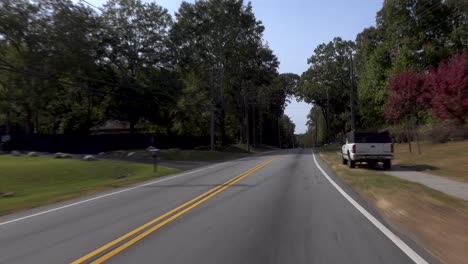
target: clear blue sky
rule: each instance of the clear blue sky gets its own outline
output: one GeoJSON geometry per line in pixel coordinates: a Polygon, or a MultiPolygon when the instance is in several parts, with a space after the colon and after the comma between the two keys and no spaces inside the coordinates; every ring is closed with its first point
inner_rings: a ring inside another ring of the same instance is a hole
{"type": "MultiPolygon", "coordinates": [[[[366,27],[374,25],[376,12],[381,8],[383,1],[378,0],[262,0],[252,0],[253,9],[257,19],[262,21],[266,29],[263,37],[269,44],[280,61],[280,73],[292,72],[300,75],[308,68],[307,60],[313,53],[314,48],[321,43],[331,41],[336,35],[348,40],[355,40],[356,35],[366,27]]],[[[304,133],[306,129],[307,115],[311,106],[304,103],[298,103],[294,99],[286,109],[286,114],[291,117],[296,125],[296,133],[304,133]]],[[[178,9],[182,0],[157,0],[156,3],[168,9],[173,15],[178,9]]],[[[101,6],[107,0],[88,0],[92,5],[101,6]]]]}

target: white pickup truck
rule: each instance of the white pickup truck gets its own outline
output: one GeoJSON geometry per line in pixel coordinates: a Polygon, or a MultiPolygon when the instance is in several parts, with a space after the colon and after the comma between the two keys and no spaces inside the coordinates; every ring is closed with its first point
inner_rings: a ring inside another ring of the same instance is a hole
{"type": "Polygon", "coordinates": [[[366,132],[350,132],[346,134],[345,144],[342,147],[341,153],[342,157],[342,163],[345,165],[349,165],[350,168],[354,168],[356,163],[366,162],[370,166],[374,166],[379,162],[383,162],[383,168],[387,170],[391,169],[391,161],[393,158],[393,145],[389,133],[385,131],[385,132],[372,133],[366,132]]]}

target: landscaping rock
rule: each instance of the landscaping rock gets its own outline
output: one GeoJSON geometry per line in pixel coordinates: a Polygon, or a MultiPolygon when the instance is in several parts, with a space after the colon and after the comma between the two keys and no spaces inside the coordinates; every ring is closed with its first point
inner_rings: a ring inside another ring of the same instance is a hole
{"type": "Polygon", "coordinates": [[[122,158],[126,156],[126,152],[121,150],[118,150],[113,152],[113,156],[119,157],[123,157],[122,158]]]}
{"type": "Polygon", "coordinates": [[[4,198],[9,197],[11,197],[15,194],[12,192],[7,192],[1,193],[0,191],[0,198],[3,197],[4,198]]]}
{"type": "Polygon", "coordinates": [[[39,156],[38,153],[34,152],[30,152],[26,155],[29,157],[38,157],[39,156]]]}
{"type": "Polygon", "coordinates": [[[16,150],[12,150],[14,151],[11,151],[11,155],[15,156],[19,156],[22,154],[18,151],[16,150]]]}
{"type": "Polygon", "coordinates": [[[127,157],[131,157],[135,155],[135,152],[129,152],[128,154],[127,152],[127,157]]]}
{"type": "Polygon", "coordinates": [[[105,152],[102,152],[98,153],[98,156],[102,156],[105,155],[105,152]]]}
{"type": "Polygon", "coordinates": [[[91,155],[86,155],[83,159],[83,160],[88,161],[96,161],[98,160],[95,156],[91,155]]]}
{"type": "Polygon", "coordinates": [[[72,158],[73,156],[69,154],[65,153],[57,152],[59,153],[56,153],[54,157],[57,158],[61,158],[63,159],[68,158],[72,158]]]}
{"type": "Polygon", "coordinates": [[[145,150],[149,151],[153,149],[155,149],[155,147],[154,146],[150,146],[145,150]]]}

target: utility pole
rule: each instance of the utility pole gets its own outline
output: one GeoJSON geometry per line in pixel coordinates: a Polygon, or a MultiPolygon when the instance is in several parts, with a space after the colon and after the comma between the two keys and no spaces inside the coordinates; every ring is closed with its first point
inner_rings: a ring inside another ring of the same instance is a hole
{"type": "Polygon", "coordinates": [[[212,67],[211,70],[211,77],[210,88],[211,92],[210,109],[210,147],[211,151],[214,151],[214,146],[215,142],[214,137],[214,67],[212,67]]]}
{"type": "Polygon", "coordinates": [[[355,121],[356,116],[355,112],[354,93],[354,81],[353,62],[353,55],[351,50],[349,50],[350,58],[349,62],[350,80],[351,85],[350,86],[350,100],[351,120],[351,127],[352,131],[355,131],[356,127],[355,126],[355,121]]]}
{"type": "Polygon", "coordinates": [[[247,134],[246,132],[247,142],[247,149],[249,153],[250,151],[250,131],[249,118],[248,103],[247,96],[248,95],[244,94],[244,102],[245,108],[246,122],[247,134]]]}
{"type": "Polygon", "coordinates": [[[326,123],[327,129],[326,127],[327,133],[326,133],[327,135],[327,144],[331,143],[330,142],[329,127],[329,121],[330,111],[329,104],[330,106],[329,101],[329,88],[330,87],[326,86],[327,105],[327,108],[326,113],[327,111],[326,118],[326,123]]]}
{"type": "Polygon", "coordinates": [[[292,145],[293,150],[295,147],[295,140],[294,131],[291,135],[292,145]]]}
{"type": "Polygon", "coordinates": [[[318,147],[318,113],[316,110],[314,114],[315,116],[314,115],[315,120],[315,147],[318,147]]]}
{"type": "Polygon", "coordinates": [[[222,84],[223,86],[223,77],[224,79],[223,73],[223,69],[221,65],[220,65],[217,70],[219,71],[218,74],[218,87],[219,97],[221,109],[220,108],[221,124],[221,140],[222,144],[225,144],[225,115],[224,106],[223,89],[222,84]]]}
{"type": "Polygon", "coordinates": [[[276,113],[277,119],[278,136],[278,140],[279,148],[282,149],[281,143],[280,130],[280,119],[279,114],[277,109],[276,113]]]}
{"type": "Polygon", "coordinates": [[[253,147],[255,150],[256,146],[256,131],[255,127],[256,129],[255,118],[255,104],[253,104],[252,107],[252,113],[253,125],[252,123],[253,127],[253,147]]]}
{"type": "Polygon", "coordinates": [[[259,140],[260,144],[263,144],[263,113],[262,115],[263,109],[263,97],[261,96],[260,95],[259,100],[260,114],[258,118],[259,120],[259,140]]]}

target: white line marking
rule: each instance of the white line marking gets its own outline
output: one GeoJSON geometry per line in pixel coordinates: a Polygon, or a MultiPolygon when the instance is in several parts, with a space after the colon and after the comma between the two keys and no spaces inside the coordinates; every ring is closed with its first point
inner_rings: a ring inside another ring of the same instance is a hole
{"type": "Polygon", "coordinates": [[[428,264],[428,262],[424,259],[412,249],[403,241],[378,220],[366,210],[350,196],[334,181],[329,176],[320,166],[317,161],[314,152],[313,157],[315,163],[318,168],[326,178],[339,192],[341,194],[363,215],[376,227],[388,238],[408,256],[413,261],[418,264],[428,264]]]}
{"type": "Polygon", "coordinates": [[[92,201],[121,193],[136,189],[153,184],[184,176],[191,174],[208,169],[223,165],[230,162],[225,162],[195,170],[176,175],[167,177],[136,186],[117,191],[88,199],[70,204],[37,213],[18,218],[0,223],[0,227],[1,226],[16,222],[37,216],[49,213],[67,208],[92,201]]]}

